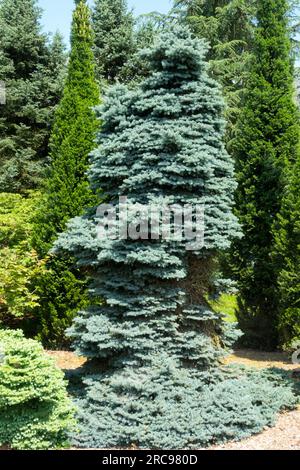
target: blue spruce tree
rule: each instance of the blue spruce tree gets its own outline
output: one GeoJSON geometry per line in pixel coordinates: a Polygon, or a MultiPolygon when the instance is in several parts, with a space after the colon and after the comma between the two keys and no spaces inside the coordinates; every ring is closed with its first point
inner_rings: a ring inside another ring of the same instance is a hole
{"type": "Polygon", "coordinates": [[[75,444],[86,447],[128,446],[133,443],[141,447],[168,448],[197,447],[218,441],[246,436],[272,422],[275,414],[283,405],[290,406],[295,402],[292,390],[268,372],[243,373],[235,368],[222,369],[219,364],[237,335],[209,305],[209,295],[214,291],[215,261],[218,252],[228,248],[233,237],[239,233],[239,226],[232,212],[234,187],[234,166],[223,145],[224,123],[222,117],[223,104],[217,84],[207,75],[205,59],[206,46],[202,41],[194,39],[186,28],[173,27],[163,33],[153,48],[142,52],[143,59],[147,59],[152,74],[133,91],[119,84],[111,90],[99,112],[103,124],[98,137],[99,147],[93,152],[90,173],[91,186],[96,191],[101,188],[104,201],[117,205],[119,196],[128,196],[128,220],[134,222],[141,207],[170,205],[205,204],[205,246],[187,250],[186,239],[125,239],[98,236],[99,211],[92,210],[72,221],[67,232],[60,237],[55,249],[77,256],[78,265],[93,277],[90,290],[94,305],[79,314],[70,331],[79,353],[89,358],[90,367],[83,376],[78,401],[79,408],[80,432],[75,438],[75,444]]]}

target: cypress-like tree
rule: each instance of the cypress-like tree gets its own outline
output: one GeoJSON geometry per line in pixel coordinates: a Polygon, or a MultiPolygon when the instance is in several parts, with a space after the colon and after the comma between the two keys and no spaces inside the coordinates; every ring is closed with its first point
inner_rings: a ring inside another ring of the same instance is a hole
{"type": "Polygon", "coordinates": [[[274,233],[273,226],[281,206],[281,202],[285,181],[286,170],[296,159],[299,136],[298,114],[294,98],[293,73],[291,59],[291,45],[287,18],[288,4],[286,0],[265,0],[258,2],[257,25],[255,40],[254,59],[245,102],[234,147],[238,173],[239,187],[237,194],[237,210],[244,233],[244,237],[234,245],[234,268],[239,287],[239,318],[240,326],[246,334],[247,343],[252,346],[266,348],[275,348],[278,343],[277,331],[278,299],[276,284],[276,269],[271,256],[274,246],[274,233]]]}
{"type": "Polygon", "coordinates": [[[132,91],[121,85],[114,87],[101,110],[103,125],[98,137],[99,146],[93,153],[90,180],[94,190],[102,189],[108,202],[118,205],[118,195],[128,196],[128,221],[137,222],[136,211],[145,211],[150,205],[159,210],[165,205],[205,204],[205,222],[204,248],[198,245],[187,251],[186,240],[159,238],[152,219],[153,238],[137,236],[132,239],[97,236],[100,211],[91,210],[71,222],[67,232],[60,237],[56,247],[77,257],[79,265],[92,275],[91,293],[95,304],[79,314],[70,332],[79,353],[88,357],[96,368],[90,376],[84,378],[85,388],[80,390],[80,433],[74,438],[77,445],[94,448],[135,444],[143,447],[175,448],[198,447],[213,442],[245,436],[257,431],[272,420],[276,409],[294,402],[291,391],[281,386],[276,380],[269,382],[267,373],[255,372],[248,380],[247,374],[231,369],[222,372],[218,367],[219,361],[236,336],[230,325],[211,309],[207,296],[214,288],[214,259],[217,251],[228,248],[232,239],[240,230],[232,211],[235,184],[233,163],[223,145],[224,122],[222,118],[223,104],[218,87],[208,76],[204,59],[206,48],[203,42],[192,38],[188,30],[178,26],[164,32],[153,48],[142,52],[149,62],[151,75],[132,91]]]}
{"type": "Polygon", "coordinates": [[[95,37],[94,51],[96,62],[97,77],[105,80],[111,83],[115,82],[119,77],[124,66],[135,51],[135,46],[133,30],[134,24],[133,14],[128,9],[126,0],[96,0],[94,5],[92,18],[95,37]]]}
{"type": "Polygon", "coordinates": [[[275,229],[275,237],[274,260],[278,267],[279,310],[277,323],[280,345],[289,348],[299,343],[300,338],[300,152],[296,163],[292,168],[290,176],[290,180],[285,190],[281,209],[275,229]]]}
{"type": "Polygon", "coordinates": [[[245,84],[249,69],[249,64],[252,56],[254,32],[254,20],[256,12],[256,0],[174,0],[175,10],[179,11],[181,20],[188,24],[196,35],[208,39],[210,46],[208,57],[210,64],[210,72],[213,76],[221,84],[227,105],[226,109],[227,131],[226,139],[229,150],[231,141],[235,133],[235,127],[241,108],[241,103],[245,90],[245,84]]]}
{"type": "Polygon", "coordinates": [[[300,70],[298,67],[295,72],[295,81],[296,93],[296,97],[297,103],[300,109],[300,70]]]}
{"type": "Polygon", "coordinates": [[[48,43],[47,36],[41,32],[40,19],[41,11],[37,6],[37,0],[1,0],[0,5],[0,80],[6,84],[6,104],[0,106],[0,192],[15,192],[36,187],[44,173],[47,160],[48,144],[50,129],[49,123],[53,117],[54,109],[60,99],[62,90],[61,71],[65,64],[64,47],[55,40],[55,46],[48,43]]]}
{"type": "MultiPolygon", "coordinates": [[[[97,125],[97,119],[93,107],[99,103],[99,90],[95,80],[94,59],[92,50],[93,44],[93,34],[91,25],[89,8],[84,0],[76,1],[76,7],[73,17],[71,40],[71,52],[63,97],[57,110],[51,140],[51,171],[46,186],[46,190],[37,219],[34,240],[34,244],[39,254],[42,258],[46,256],[58,234],[64,230],[69,219],[82,211],[93,202],[94,196],[90,190],[86,175],[89,154],[94,147],[97,125]]],[[[45,342],[60,341],[64,338],[64,330],[71,322],[74,310],[84,302],[83,281],[76,279],[77,270],[73,269],[71,260],[59,260],[51,256],[47,263],[48,268],[47,273],[42,279],[37,279],[37,288],[40,295],[41,306],[38,310],[40,336],[45,342]]]]}

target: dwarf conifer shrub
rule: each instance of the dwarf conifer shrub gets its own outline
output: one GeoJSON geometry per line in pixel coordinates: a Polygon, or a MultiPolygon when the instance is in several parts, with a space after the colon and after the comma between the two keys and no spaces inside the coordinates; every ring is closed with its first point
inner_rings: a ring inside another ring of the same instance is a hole
{"type": "Polygon", "coordinates": [[[201,40],[192,38],[189,30],[177,26],[163,32],[153,47],[141,54],[148,63],[152,74],[133,91],[119,85],[112,90],[100,110],[102,125],[98,138],[99,147],[93,153],[90,175],[91,186],[96,191],[101,188],[106,201],[117,205],[119,196],[126,196],[129,204],[128,219],[135,222],[134,203],[161,207],[165,204],[205,204],[204,247],[197,246],[187,251],[186,240],[98,237],[99,213],[92,209],[83,216],[74,219],[56,244],[56,249],[77,256],[78,265],[92,276],[90,291],[94,305],[78,314],[70,331],[78,352],[88,357],[95,368],[92,373],[84,376],[78,400],[79,407],[80,429],[74,440],[77,445],[87,447],[102,447],[136,445],[148,448],[196,448],[210,443],[240,438],[260,430],[264,425],[272,423],[280,408],[293,406],[296,400],[290,385],[275,373],[248,372],[233,368],[222,368],[219,363],[238,335],[232,326],[224,322],[221,314],[215,313],[207,299],[216,286],[215,258],[220,251],[228,249],[232,239],[241,232],[232,211],[235,184],[233,163],[223,145],[224,123],[222,118],[223,104],[218,85],[207,75],[205,58],[206,46],[201,40]]]}
{"type": "Polygon", "coordinates": [[[41,345],[37,341],[25,339],[21,331],[0,330],[0,445],[8,445],[14,449],[32,450],[61,448],[67,446],[68,442],[67,434],[74,426],[74,410],[66,391],[66,385],[62,372],[54,364],[53,360],[45,354],[41,345]]]}

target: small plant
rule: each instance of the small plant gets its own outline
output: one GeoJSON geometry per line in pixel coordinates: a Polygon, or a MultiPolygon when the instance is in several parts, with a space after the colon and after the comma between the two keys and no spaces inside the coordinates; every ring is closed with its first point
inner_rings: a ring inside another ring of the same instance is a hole
{"type": "Polygon", "coordinates": [[[68,431],[74,428],[74,410],[66,391],[66,385],[62,372],[54,364],[53,359],[46,355],[41,345],[36,341],[26,339],[21,331],[0,330],[0,446],[7,445],[14,449],[21,450],[36,450],[62,448],[68,445],[68,431]]]}

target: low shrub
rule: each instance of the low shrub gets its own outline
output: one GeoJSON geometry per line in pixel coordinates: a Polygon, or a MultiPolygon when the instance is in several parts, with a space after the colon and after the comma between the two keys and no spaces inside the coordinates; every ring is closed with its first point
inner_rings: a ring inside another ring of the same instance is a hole
{"type": "Polygon", "coordinates": [[[21,331],[0,330],[0,446],[9,446],[14,449],[35,450],[62,448],[68,446],[68,432],[74,428],[74,409],[67,394],[63,373],[55,365],[52,358],[48,357],[40,344],[36,341],[26,339],[21,331]]]}
{"type": "Polygon", "coordinates": [[[162,353],[157,358],[152,368],[147,367],[133,369],[129,367],[123,371],[96,373],[91,373],[83,378],[83,389],[77,384],[77,396],[79,427],[79,432],[74,433],[73,445],[83,448],[98,448],[127,447],[133,444],[141,448],[150,449],[197,449],[227,442],[240,440],[262,431],[265,427],[275,425],[279,411],[293,409],[298,403],[296,384],[291,378],[288,372],[276,369],[257,370],[234,365],[201,372],[179,368],[162,353]]]}

